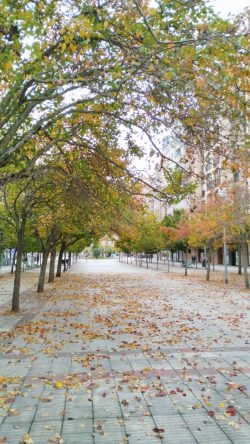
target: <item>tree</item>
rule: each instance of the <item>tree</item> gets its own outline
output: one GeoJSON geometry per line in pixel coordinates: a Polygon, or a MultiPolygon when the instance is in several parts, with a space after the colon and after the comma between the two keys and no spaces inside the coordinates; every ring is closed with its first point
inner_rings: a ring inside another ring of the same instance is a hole
{"type": "Polygon", "coordinates": [[[250,215],[249,211],[250,205],[250,196],[248,187],[244,184],[228,188],[227,193],[227,200],[226,205],[228,208],[227,214],[228,213],[230,218],[229,233],[229,242],[237,245],[242,256],[242,260],[244,275],[245,284],[246,288],[250,287],[248,272],[248,248],[250,237],[250,215]]]}
{"type": "Polygon", "coordinates": [[[13,230],[15,234],[17,252],[13,294],[12,301],[12,310],[16,312],[19,311],[19,301],[21,276],[22,258],[25,245],[25,236],[28,224],[33,223],[30,219],[34,211],[35,207],[42,203],[43,198],[41,194],[41,189],[39,185],[39,177],[34,180],[34,176],[27,179],[23,179],[16,183],[7,184],[2,188],[3,198],[3,203],[1,209],[0,217],[5,225],[9,225],[13,230]]]}
{"type": "Polygon", "coordinates": [[[84,146],[87,151],[96,143],[95,134],[99,127],[103,133],[102,140],[117,140],[125,127],[129,135],[126,146],[127,155],[141,152],[131,134],[131,128],[136,128],[147,135],[154,149],[159,152],[152,135],[161,128],[173,128],[177,136],[185,139],[194,150],[207,142],[207,146],[214,146],[214,139],[220,134],[218,117],[230,116],[235,123],[231,131],[233,136],[239,131],[245,100],[235,86],[235,80],[245,63],[248,33],[244,27],[244,17],[232,23],[216,16],[202,0],[191,3],[160,0],[155,6],[150,6],[150,2],[133,0],[106,1],[74,0],[67,2],[63,0],[32,2],[13,2],[10,9],[8,2],[3,2],[1,11],[0,60],[2,71],[0,114],[0,153],[1,183],[26,174],[36,163],[38,157],[51,150],[65,151],[67,143],[84,146]],[[77,130],[78,139],[74,141],[77,130]]]}
{"type": "MultiPolygon", "coordinates": [[[[174,209],[172,214],[166,215],[161,223],[160,231],[164,234],[165,238],[166,246],[172,253],[178,251],[186,251],[187,246],[185,236],[183,233],[179,233],[178,228],[181,222],[184,217],[184,209],[174,209]]],[[[187,266],[185,268],[185,274],[187,274],[187,266]]],[[[187,265],[187,259],[185,264],[187,265]]]]}

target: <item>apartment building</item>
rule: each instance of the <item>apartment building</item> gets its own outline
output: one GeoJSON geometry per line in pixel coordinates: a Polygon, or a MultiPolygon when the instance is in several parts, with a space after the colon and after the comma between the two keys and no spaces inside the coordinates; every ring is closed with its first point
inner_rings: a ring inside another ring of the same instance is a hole
{"type": "MultiPolygon", "coordinates": [[[[245,186],[250,189],[250,184],[249,175],[246,174],[246,168],[242,169],[238,162],[233,168],[225,163],[225,157],[220,155],[217,150],[207,153],[197,153],[196,157],[190,160],[185,146],[178,140],[172,136],[166,136],[162,142],[162,152],[165,157],[162,165],[168,168],[183,168],[184,174],[183,180],[187,183],[191,181],[195,180],[197,184],[196,190],[192,196],[186,198],[177,204],[169,205],[163,202],[157,202],[154,198],[150,204],[150,209],[155,212],[160,221],[167,214],[172,214],[175,209],[192,210],[201,201],[206,202],[210,195],[219,192],[229,184],[237,184],[245,186]]],[[[237,250],[233,249],[228,249],[227,256],[227,263],[230,265],[238,265],[239,261],[239,255],[237,250]]],[[[206,251],[204,247],[197,250],[191,249],[188,250],[189,258],[195,254],[199,262],[203,260],[206,256],[206,251]]],[[[212,260],[214,264],[223,264],[224,257],[222,248],[214,252],[212,260]]],[[[158,164],[156,166],[155,176],[160,180],[164,181],[164,175],[158,164]]],[[[182,252],[175,252],[173,259],[181,261],[183,257],[182,252]]]]}

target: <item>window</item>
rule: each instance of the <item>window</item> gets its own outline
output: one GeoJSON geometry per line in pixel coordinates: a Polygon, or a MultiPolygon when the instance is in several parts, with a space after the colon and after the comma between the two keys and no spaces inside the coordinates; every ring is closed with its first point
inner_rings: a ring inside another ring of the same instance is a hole
{"type": "Polygon", "coordinates": [[[211,170],[212,166],[212,163],[211,158],[208,158],[207,161],[205,168],[206,172],[207,171],[211,170]]]}
{"type": "Polygon", "coordinates": [[[179,159],[181,155],[181,150],[179,147],[175,152],[175,159],[179,159]]]}
{"type": "Polygon", "coordinates": [[[219,164],[220,162],[220,155],[216,153],[215,153],[213,157],[213,161],[215,166],[219,164]]]}
{"type": "Polygon", "coordinates": [[[212,188],[212,175],[211,173],[207,175],[207,190],[211,190],[212,188]]]}
{"type": "Polygon", "coordinates": [[[240,175],[239,171],[238,171],[234,173],[234,182],[238,182],[240,179],[240,175]]]}
{"type": "Polygon", "coordinates": [[[219,168],[217,168],[215,172],[215,185],[220,185],[221,183],[221,169],[219,168]]]}

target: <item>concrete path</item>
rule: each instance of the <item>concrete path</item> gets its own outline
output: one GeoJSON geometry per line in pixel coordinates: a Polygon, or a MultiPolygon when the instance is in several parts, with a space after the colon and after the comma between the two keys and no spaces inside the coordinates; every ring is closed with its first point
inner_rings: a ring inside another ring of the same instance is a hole
{"type": "Polygon", "coordinates": [[[250,375],[249,314],[249,293],[224,286],[195,281],[192,275],[187,277],[134,267],[111,260],[82,260],[47,290],[37,309],[27,313],[16,328],[1,334],[0,365],[0,382],[2,389],[0,400],[1,414],[0,443],[42,444],[51,442],[64,444],[158,444],[222,444],[226,443],[249,444],[250,426],[249,379],[250,375]]]}

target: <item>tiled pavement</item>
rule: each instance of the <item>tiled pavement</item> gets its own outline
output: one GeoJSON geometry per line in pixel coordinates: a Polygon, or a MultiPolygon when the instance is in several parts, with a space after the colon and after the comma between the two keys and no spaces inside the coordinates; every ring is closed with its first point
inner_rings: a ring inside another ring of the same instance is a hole
{"type": "Polygon", "coordinates": [[[21,277],[21,286],[20,293],[21,309],[20,314],[14,317],[12,316],[6,316],[6,312],[10,311],[11,305],[11,301],[13,289],[13,285],[14,275],[10,273],[10,267],[2,267],[0,277],[0,332],[13,328],[17,321],[22,319],[24,312],[25,312],[38,304],[45,297],[37,295],[36,290],[38,276],[40,269],[36,268],[22,272],[21,277]]]}
{"type": "Polygon", "coordinates": [[[0,362],[2,391],[0,399],[1,413],[0,442],[40,444],[51,442],[70,444],[133,444],[137,443],[150,444],[158,443],[173,444],[222,444],[226,443],[245,444],[250,443],[250,411],[249,388],[250,365],[249,344],[249,294],[227,288],[204,284],[194,284],[193,280],[171,274],[140,269],[110,260],[89,261],[80,262],[56,284],[46,304],[41,303],[39,308],[10,332],[2,333],[0,362]]]}

